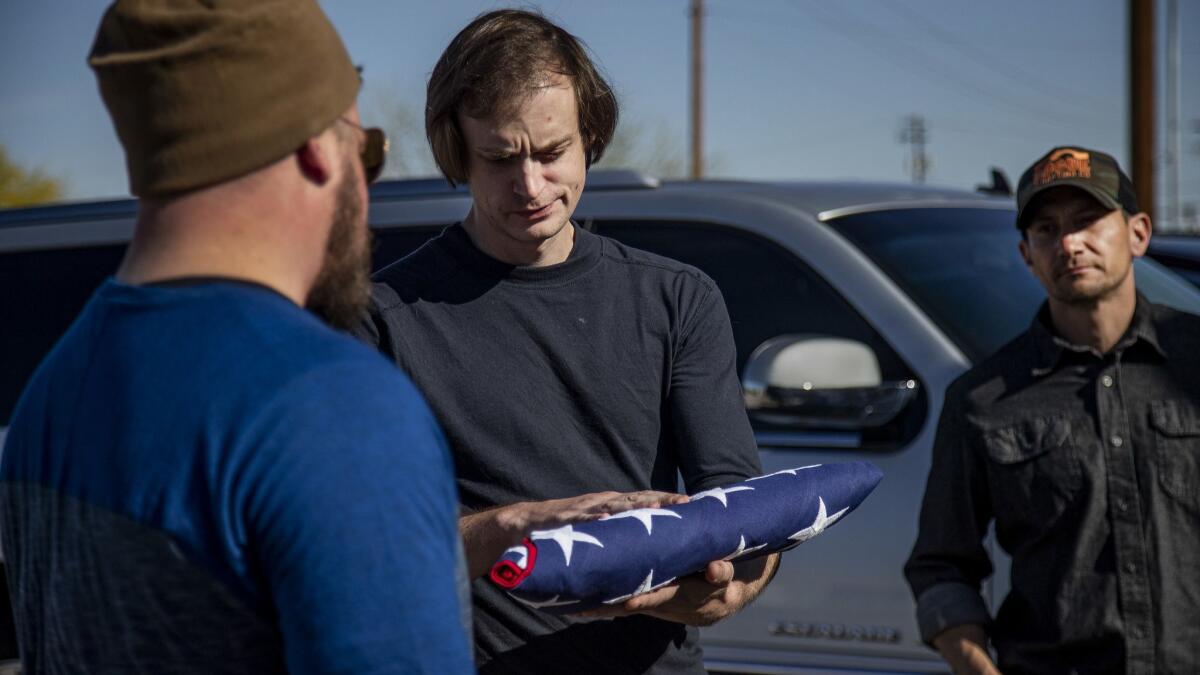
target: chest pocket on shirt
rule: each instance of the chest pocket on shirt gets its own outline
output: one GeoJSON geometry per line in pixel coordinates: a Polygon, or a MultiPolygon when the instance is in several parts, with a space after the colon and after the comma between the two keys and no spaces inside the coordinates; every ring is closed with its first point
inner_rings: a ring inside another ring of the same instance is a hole
{"type": "Polygon", "coordinates": [[[1150,422],[1154,430],[1157,458],[1157,469],[1160,485],[1166,493],[1186,506],[1196,515],[1200,515],[1200,403],[1183,400],[1151,401],[1150,422]]]}
{"type": "MultiPolygon", "coordinates": [[[[1040,418],[983,430],[983,443],[989,465],[988,478],[998,527],[1015,526],[1040,532],[1049,528],[1067,508],[1083,482],[1083,471],[1072,433],[1072,421],[1059,418],[1040,418]]],[[[1079,420],[1078,426],[1087,423],[1079,420]]]]}

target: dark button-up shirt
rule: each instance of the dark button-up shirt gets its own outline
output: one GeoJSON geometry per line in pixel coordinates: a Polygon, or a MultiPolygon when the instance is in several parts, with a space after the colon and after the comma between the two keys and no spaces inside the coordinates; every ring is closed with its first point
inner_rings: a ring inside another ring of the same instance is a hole
{"type": "Polygon", "coordinates": [[[974,622],[988,627],[1002,671],[1048,673],[1200,673],[1200,423],[1200,318],[1150,303],[1139,295],[1132,323],[1117,345],[1107,354],[1070,344],[1055,334],[1044,306],[1029,330],[957,380],[947,391],[920,521],[920,533],[905,571],[917,601],[921,634],[928,641],[947,628],[974,622]],[[1012,557],[1011,590],[993,621],[979,594],[980,582],[993,571],[982,540],[993,520],[998,544],[1012,557]]]}

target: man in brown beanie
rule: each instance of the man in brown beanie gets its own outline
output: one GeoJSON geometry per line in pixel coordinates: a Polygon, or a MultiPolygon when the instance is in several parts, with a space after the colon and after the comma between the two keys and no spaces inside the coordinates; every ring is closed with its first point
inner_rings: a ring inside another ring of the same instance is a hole
{"type": "Polygon", "coordinates": [[[383,134],[360,128],[355,101],[360,79],[336,33],[314,0],[132,0],[115,2],[102,19],[90,59],[126,155],[132,192],[142,199],[133,240],[118,273],[101,287],[28,384],[12,418],[0,468],[0,527],[24,668],[30,673],[368,673],[471,673],[465,619],[452,466],[439,426],[409,381],[372,351],[328,327],[303,308],[307,305],[338,326],[359,315],[367,288],[366,186],[383,164],[383,134]]]}

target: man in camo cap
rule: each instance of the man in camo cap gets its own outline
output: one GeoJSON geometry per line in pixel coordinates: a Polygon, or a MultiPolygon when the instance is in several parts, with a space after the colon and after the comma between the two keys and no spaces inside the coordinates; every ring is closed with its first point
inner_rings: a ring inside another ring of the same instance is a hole
{"type": "Polygon", "coordinates": [[[916,545],[905,571],[915,596],[922,637],[938,649],[956,673],[996,673],[987,645],[990,639],[1003,673],[1187,673],[1200,671],[1200,574],[1200,392],[1200,317],[1150,302],[1135,286],[1134,260],[1145,253],[1152,231],[1150,217],[1139,209],[1131,183],[1111,156],[1085,147],[1056,147],[1032,165],[1020,180],[1017,198],[1020,254],[1048,296],[1029,329],[961,377],[948,389],[937,435],[916,545]],[[993,571],[983,540],[993,522],[997,542],[1012,557],[1011,590],[993,618],[980,595],[980,582],[993,571]]]}

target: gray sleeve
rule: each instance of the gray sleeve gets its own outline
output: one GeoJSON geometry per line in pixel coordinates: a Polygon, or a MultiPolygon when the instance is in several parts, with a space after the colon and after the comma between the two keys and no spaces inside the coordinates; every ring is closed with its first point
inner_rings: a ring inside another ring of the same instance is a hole
{"type": "Polygon", "coordinates": [[[903,572],[918,603],[917,614],[922,636],[927,641],[945,629],[969,623],[990,624],[990,615],[979,594],[981,581],[993,573],[991,561],[983,542],[992,514],[986,467],[971,446],[970,433],[964,410],[964,396],[960,387],[952,385],[947,392],[934,444],[932,461],[920,514],[918,536],[903,572]]]}
{"type": "Polygon", "coordinates": [[[979,592],[965,584],[953,582],[945,582],[928,587],[917,599],[917,618],[921,637],[924,642],[932,644],[932,639],[947,629],[968,624],[976,624],[986,628],[991,622],[990,614],[979,592]]]}
{"type": "Polygon", "coordinates": [[[762,472],[756,442],[746,412],[740,383],[736,370],[736,348],[727,311],[719,289],[710,281],[710,287],[682,331],[674,350],[668,397],[669,410],[684,483],[689,493],[724,485],[758,475],[762,472]]]}

